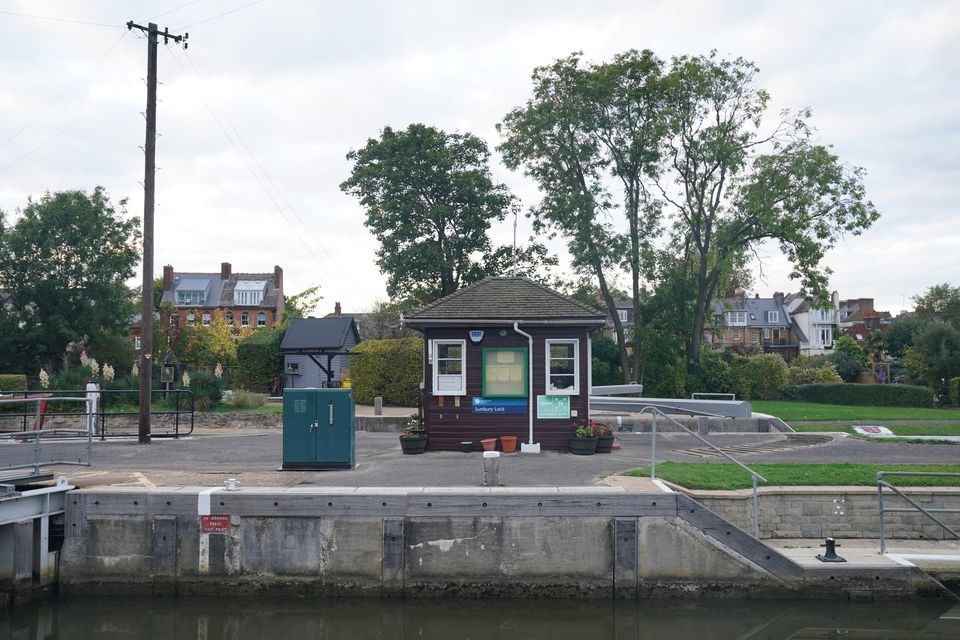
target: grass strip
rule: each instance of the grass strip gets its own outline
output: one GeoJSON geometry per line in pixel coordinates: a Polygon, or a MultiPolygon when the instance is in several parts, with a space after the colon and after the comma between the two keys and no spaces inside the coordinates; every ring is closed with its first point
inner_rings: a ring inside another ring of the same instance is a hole
{"type": "Polygon", "coordinates": [[[793,421],[856,421],[869,420],[873,421],[884,420],[960,420],[960,409],[938,409],[926,408],[858,406],[821,404],[805,402],[781,401],[758,401],[751,401],[753,411],[773,415],[780,418],[789,424],[793,421]]]}
{"type": "MultiPolygon", "coordinates": [[[[831,464],[754,464],[749,467],[768,480],[766,485],[760,482],[758,486],[876,486],[877,471],[915,471],[960,473],[960,465],[885,464],[862,464],[835,463],[831,464]]],[[[751,488],[751,475],[733,463],[692,463],[664,462],[656,466],[657,477],[690,489],[717,490],[729,490],[751,488]]],[[[896,477],[891,479],[891,484],[898,486],[960,486],[960,475],[953,477],[896,477]]],[[[649,467],[628,471],[625,475],[639,477],[649,477],[649,467]]]]}

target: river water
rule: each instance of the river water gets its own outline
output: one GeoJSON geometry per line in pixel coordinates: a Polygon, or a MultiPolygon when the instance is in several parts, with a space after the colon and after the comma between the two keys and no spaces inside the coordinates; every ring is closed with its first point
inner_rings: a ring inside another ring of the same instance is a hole
{"type": "Polygon", "coordinates": [[[200,598],[193,597],[141,598],[117,597],[59,597],[0,613],[0,639],[23,640],[147,639],[250,640],[350,639],[451,640],[685,640],[760,640],[837,638],[860,639],[957,640],[960,636],[960,606],[941,603],[872,603],[856,604],[825,602],[707,601],[651,600],[639,602],[585,601],[419,599],[415,600],[362,599],[200,598]]]}

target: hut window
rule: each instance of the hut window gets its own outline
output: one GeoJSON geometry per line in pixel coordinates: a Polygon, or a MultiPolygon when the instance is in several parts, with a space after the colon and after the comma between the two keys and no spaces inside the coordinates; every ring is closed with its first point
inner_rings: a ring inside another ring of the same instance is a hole
{"type": "Polygon", "coordinates": [[[464,340],[434,340],[433,345],[433,395],[466,395],[465,372],[466,345],[464,340]]]}
{"type": "Polygon", "coordinates": [[[499,397],[527,397],[527,350],[523,348],[488,348],[483,350],[483,383],[482,392],[483,396],[499,397]]]}
{"type": "Polygon", "coordinates": [[[565,395],[563,394],[575,395],[579,394],[579,340],[546,340],[546,360],[547,394],[565,395]]]}

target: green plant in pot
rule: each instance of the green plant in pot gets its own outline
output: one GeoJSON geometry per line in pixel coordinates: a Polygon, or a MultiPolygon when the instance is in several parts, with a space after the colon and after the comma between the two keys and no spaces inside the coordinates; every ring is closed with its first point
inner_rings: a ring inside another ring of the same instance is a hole
{"type": "Polygon", "coordinates": [[[425,452],[427,443],[427,438],[422,421],[418,418],[412,418],[407,423],[402,434],[399,438],[403,454],[420,454],[425,452]]]}
{"type": "Polygon", "coordinates": [[[570,439],[570,445],[571,453],[578,455],[590,455],[594,454],[597,446],[597,438],[588,424],[584,424],[577,428],[570,439]]]}
{"type": "Polygon", "coordinates": [[[615,437],[612,429],[605,424],[590,420],[590,425],[591,431],[597,438],[596,453],[611,453],[615,437]]]}

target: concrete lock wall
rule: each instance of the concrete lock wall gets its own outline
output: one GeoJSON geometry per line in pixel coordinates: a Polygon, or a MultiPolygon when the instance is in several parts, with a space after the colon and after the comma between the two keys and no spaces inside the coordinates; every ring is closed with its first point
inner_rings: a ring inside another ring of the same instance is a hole
{"type": "MultiPolygon", "coordinates": [[[[66,535],[61,564],[61,590],[76,593],[274,593],[342,595],[566,597],[725,596],[824,595],[823,581],[681,494],[637,494],[612,491],[573,489],[377,490],[301,488],[203,492],[199,489],[129,489],[72,491],[67,502],[66,535]],[[218,532],[200,531],[206,494],[218,532]]],[[[911,568],[899,567],[882,582],[870,575],[870,590],[890,598],[913,594],[926,577],[911,568]]],[[[861,575],[831,566],[829,589],[833,595],[860,584],[861,575]]]]}
{"type": "MultiPolygon", "coordinates": [[[[760,532],[761,538],[880,538],[879,502],[876,488],[854,489],[822,488],[792,489],[761,489],[759,496],[760,532]]],[[[741,528],[752,530],[753,516],[751,494],[747,491],[734,492],[689,492],[697,501],[741,528]]],[[[886,513],[884,517],[885,536],[892,539],[929,539],[933,540],[954,539],[951,535],[918,511],[886,513]]],[[[900,490],[926,509],[953,509],[956,513],[935,513],[936,517],[955,530],[960,529],[960,492],[954,489],[924,489],[908,488],[900,490]]],[[[889,490],[884,491],[884,508],[910,508],[909,503],[889,490]]]]}

